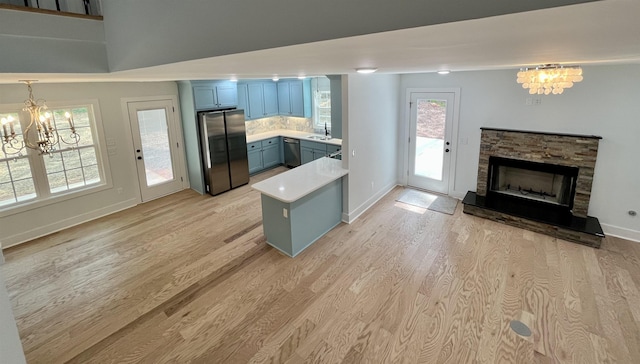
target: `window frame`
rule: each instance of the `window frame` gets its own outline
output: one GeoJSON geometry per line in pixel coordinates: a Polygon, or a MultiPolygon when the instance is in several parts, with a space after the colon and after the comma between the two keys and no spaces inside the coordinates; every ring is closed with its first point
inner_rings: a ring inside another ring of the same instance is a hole
{"type": "MultiPolygon", "coordinates": [[[[80,187],[65,191],[55,192],[50,191],[44,159],[48,155],[39,155],[38,151],[26,148],[26,155],[29,162],[36,193],[36,198],[7,205],[0,207],[0,217],[8,216],[26,211],[61,202],[75,198],[92,194],[105,190],[113,188],[110,164],[107,151],[107,147],[99,103],[98,99],[83,99],[85,100],[46,101],[49,110],[81,108],[85,107],[89,109],[89,122],[94,142],[97,163],[101,181],[100,183],[80,187]]],[[[17,112],[20,116],[20,120],[23,132],[29,121],[29,113],[22,110],[25,104],[1,104],[0,109],[4,112],[17,112]]]]}
{"type": "MultiPolygon", "coordinates": [[[[323,108],[318,105],[317,100],[317,93],[322,92],[328,92],[329,96],[329,102],[331,101],[330,96],[331,92],[330,87],[330,80],[325,76],[323,77],[326,78],[326,90],[324,85],[320,91],[319,79],[322,77],[316,77],[311,80],[312,96],[312,118],[313,128],[316,130],[321,130],[324,134],[324,122],[320,123],[319,120],[319,109],[326,109],[331,110],[331,106],[328,108],[323,108]]],[[[327,127],[330,133],[331,130],[331,123],[327,123],[327,127]]]]}

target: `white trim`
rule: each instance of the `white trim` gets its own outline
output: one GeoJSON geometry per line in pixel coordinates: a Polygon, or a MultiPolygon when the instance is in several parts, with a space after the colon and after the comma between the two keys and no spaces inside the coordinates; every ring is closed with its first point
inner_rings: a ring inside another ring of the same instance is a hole
{"type": "Polygon", "coordinates": [[[610,235],[616,237],[632,241],[640,243],[640,231],[633,230],[612,225],[601,223],[601,225],[606,235],[610,235]]]}
{"type": "Polygon", "coordinates": [[[86,186],[85,187],[59,193],[44,199],[33,198],[35,199],[13,204],[5,210],[0,211],[0,217],[10,216],[16,214],[54,204],[80,197],[96,193],[113,188],[113,185],[102,183],[103,184],[98,184],[86,186]]]}
{"type": "Polygon", "coordinates": [[[450,88],[407,88],[404,97],[404,107],[400,108],[403,115],[402,119],[404,123],[403,131],[400,133],[403,138],[400,144],[403,151],[403,169],[400,173],[399,183],[406,186],[408,182],[407,172],[409,169],[409,149],[408,140],[411,133],[410,128],[411,123],[410,121],[411,115],[409,105],[411,98],[411,93],[454,93],[454,98],[453,115],[450,146],[451,152],[449,170],[448,195],[451,195],[455,190],[456,171],[459,124],[461,89],[460,87],[452,87],[450,88]]]}
{"type": "Polygon", "coordinates": [[[349,224],[353,222],[361,215],[374,205],[380,200],[394,189],[394,188],[399,185],[395,182],[393,182],[386,186],[355,209],[350,213],[342,213],[342,221],[349,224]]]}
{"type": "MultiPolygon", "coordinates": [[[[36,198],[0,207],[0,217],[8,216],[56,203],[99,192],[104,190],[113,188],[112,178],[109,158],[106,151],[106,139],[103,126],[102,116],[98,99],[83,99],[85,100],[47,101],[47,109],[83,107],[88,107],[92,113],[90,123],[91,131],[94,138],[94,142],[92,146],[96,149],[96,157],[98,160],[98,165],[102,183],[72,189],[63,192],[51,193],[46,182],[47,188],[43,185],[36,183],[36,173],[42,173],[43,175],[38,181],[47,182],[46,171],[43,160],[43,157],[31,155],[32,151],[28,151],[28,158],[33,172],[35,166],[37,170],[32,176],[38,195],[36,198]]],[[[23,104],[2,104],[0,109],[7,107],[16,107],[23,104]]]]}
{"type": "Polygon", "coordinates": [[[42,226],[10,236],[3,238],[3,248],[6,248],[18,245],[28,241],[54,233],[89,221],[121,211],[135,206],[138,204],[136,199],[130,199],[118,203],[85,213],[64,219],[48,225],[42,226]]]}
{"type": "MultiPolygon", "coordinates": [[[[133,157],[135,148],[133,133],[129,111],[129,104],[139,102],[149,102],[170,100],[172,105],[174,121],[174,128],[177,133],[176,138],[180,141],[179,154],[176,158],[180,160],[179,172],[182,179],[182,189],[186,189],[190,187],[190,183],[187,171],[187,162],[185,148],[185,143],[182,125],[180,105],[177,95],[159,95],[155,96],[129,97],[120,98],[121,108],[123,118],[125,133],[125,137],[131,142],[130,149],[133,157]]],[[[139,186],[135,190],[138,203],[142,203],[142,195],[141,188],[138,176],[137,164],[133,162],[130,175],[136,177],[132,184],[139,186]]]]}

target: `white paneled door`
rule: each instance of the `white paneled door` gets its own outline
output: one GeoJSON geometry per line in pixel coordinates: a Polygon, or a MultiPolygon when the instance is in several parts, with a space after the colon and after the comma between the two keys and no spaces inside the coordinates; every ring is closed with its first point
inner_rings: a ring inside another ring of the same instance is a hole
{"type": "Polygon", "coordinates": [[[173,100],[146,101],[128,102],[127,105],[131,126],[134,150],[134,157],[136,161],[141,197],[143,202],[177,192],[184,188],[184,162],[180,146],[181,142],[179,136],[179,126],[174,116],[173,100]]]}
{"type": "Polygon", "coordinates": [[[451,142],[455,96],[455,92],[411,92],[410,97],[410,125],[408,185],[422,189],[445,194],[449,194],[449,174],[451,159],[451,152],[452,146],[451,142]]]}

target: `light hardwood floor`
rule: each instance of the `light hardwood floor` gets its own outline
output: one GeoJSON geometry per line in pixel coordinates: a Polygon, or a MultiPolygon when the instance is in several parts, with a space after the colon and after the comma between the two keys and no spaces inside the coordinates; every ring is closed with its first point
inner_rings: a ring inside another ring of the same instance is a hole
{"type": "MultiPolygon", "coordinates": [[[[454,216],[417,208],[395,202],[403,188],[396,188],[351,225],[341,224],[293,260],[266,246],[262,232],[259,194],[246,186],[217,197],[202,196],[188,190],[4,251],[7,261],[3,268],[27,359],[31,363],[152,363],[171,362],[228,363],[301,362],[432,363],[640,363],[640,244],[607,237],[600,251],[463,214],[460,204],[454,216]],[[534,334],[528,338],[517,336],[508,326],[513,318],[529,324],[534,334]]],[[[277,169],[252,178],[251,184],[283,170],[277,169]]]]}

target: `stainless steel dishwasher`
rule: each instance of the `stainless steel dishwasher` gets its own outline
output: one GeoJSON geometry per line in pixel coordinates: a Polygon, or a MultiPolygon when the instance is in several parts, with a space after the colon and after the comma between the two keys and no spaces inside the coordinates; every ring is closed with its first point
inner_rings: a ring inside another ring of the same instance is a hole
{"type": "Polygon", "coordinates": [[[300,143],[299,139],[287,138],[283,138],[284,150],[284,154],[285,166],[289,168],[295,168],[301,164],[300,143]]]}

